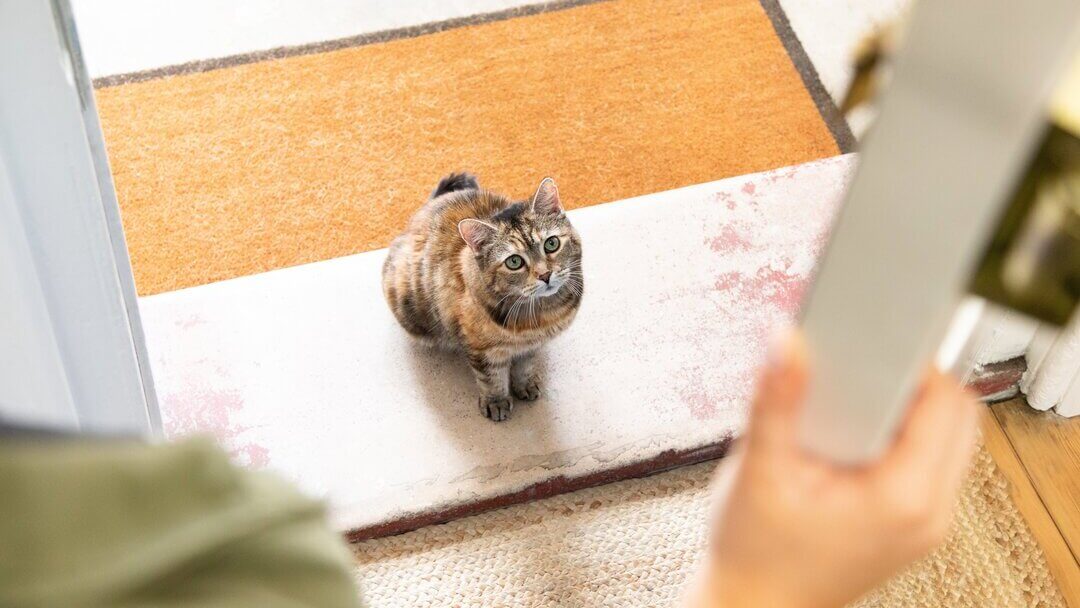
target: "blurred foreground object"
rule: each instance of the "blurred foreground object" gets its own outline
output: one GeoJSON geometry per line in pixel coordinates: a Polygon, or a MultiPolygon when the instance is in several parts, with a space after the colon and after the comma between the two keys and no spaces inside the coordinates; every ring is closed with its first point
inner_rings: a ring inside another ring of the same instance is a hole
{"type": "Polygon", "coordinates": [[[352,607],[358,602],[349,573],[350,557],[342,541],[326,527],[322,505],[300,495],[284,482],[266,473],[239,470],[208,439],[152,446],[129,440],[100,440],[29,434],[0,426],[0,545],[0,605],[7,607],[40,606],[88,607],[171,606],[352,607]]]}
{"type": "MultiPolygon", "coordinates": [[[[1075,137],[1057,123],[1047,136],[1048,100],[1074,50],[1080,23],[1080,5],[1072,0],[1039,0],[1022,5],[1006,0],[956,0],[915,4],[894,61],[888,61],[897,34],[883,33],[866,44],[844,107],[850,111],[872,105],[880,114],[863,141],[861,163],[803,309],[803,323],[816,369],[803,422],[802,438],[809,449],[842,462],[859,463],[878,457],[890,441],[918,379],[946,335],[958,304],[971,290],[1014,309],[1060,325],[1068,319],[1076,303],[1075,210],[1075,137]],[[893,73],[884,84],[886,65],[893,73]],[[979,289],[993,282],[999,289],[979,289]]],[[[970,342],[976,323],[965,323],[966,334],[948,342],[970,342]]],[[[958,359],[939,358],[939,363],[955,370],[958,359]]]]}
{"type": "MultiPolygon", "coordinates": [[[[970,292],[1042,321],[1061,326],[1067,323],[1080,300],[1080,57],[1077,53],[1050,101],[1045,134],[1005,211],[973,277],[970,292]]],[[[894,56],[902,41],[905,19],[901,18],[879,28],[863,39],[854,52],[852,80],[841,102],[841,111],[846,115],[861,111],[873,113],[880,94],[888,87],[894,56]]]]}
{"type": "Polygon", "coordinates": [[[1068,322],[1080,299],[1080,55],[1077,55],[1051,101],[1047,127],[1041,143],[1008,206],[975,275],[972,285],[973,293],[1046,322],[1061,326],[1068,322]]]}
{"type": "MultiPolygon", "coordinates": [[[[1027,370],[1019,387],[1031,407],[1041,410],[1055,409],[1061,416],[1080,416],[1080,319],[1065,327],[1076,309],[1080,292],[1080,53],[1076,53],[1048,103],[1045,131],[1005,210],[972,278],[969,292],[1003,306],[1005,310],[986,308],[994,321],[1003,322],[1010,309],[1023,317],[1012,317],[1013,326],[1029,326],[1025,354],[1027,370]],[[1039,321],[1046,324],[1036,330],[1039,321]]],[[[882,92],[888,87],[892,62],[903,31],[902,19],[884,26],[865,38],[856,50],[853,60],[854,76],[841,105],[845,115],[865,125],[873,119],[882,92]]],[[[966,354],[976,355],[982,345],[968,344],[966,354]]]]}
{"type": "Polygon", "coordinates": [[[904,18],[883,25],[862,39],[853,52],[853,75],[839,107],[843,114],[849,115],[858,108],[872,106],[881,91],[886,88],[891,72],[891,64],[893,56],[900,43],[904,18]]]}

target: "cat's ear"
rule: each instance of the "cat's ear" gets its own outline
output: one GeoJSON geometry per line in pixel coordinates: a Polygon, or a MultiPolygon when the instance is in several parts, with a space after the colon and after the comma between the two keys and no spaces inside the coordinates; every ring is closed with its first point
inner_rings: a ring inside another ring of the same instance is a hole
{"type": "Polygon", "coordinates": [[[532,200],[532,206],[534,213],[541,215],[562,215],[563,209],[556,184],[552,178],[546,177],[540,184],[532,200]]]}
{"type": "Polygon", "coordinates": [[[495,235],[497,229],[490,224],[482,221],[470,218],[461,220],[458,224],[458,231],[461,237],[474,252],[478,252],[481,246],[495,235]]]}

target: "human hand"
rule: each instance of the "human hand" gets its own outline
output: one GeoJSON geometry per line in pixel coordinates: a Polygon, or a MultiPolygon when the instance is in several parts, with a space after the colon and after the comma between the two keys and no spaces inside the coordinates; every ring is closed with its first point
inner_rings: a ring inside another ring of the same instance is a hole
{"type": "Polygon", "coordinates": [[[774,349],[759,383],[747,430],[733,454],[719,467],[714,483],[715,512],[711,523],[709,552],[689,600],[689,606],[816,608],[837,608],[855,600],[942,542],[950,526],[955,501],[974,450],[980,408],[952,377],[929,370],[889,451],[879,461],[860,467],[834,465],[802,450],[797,435],[799,416],[808,380],[807,354],[800,333],[794,332],[774,349]]]}

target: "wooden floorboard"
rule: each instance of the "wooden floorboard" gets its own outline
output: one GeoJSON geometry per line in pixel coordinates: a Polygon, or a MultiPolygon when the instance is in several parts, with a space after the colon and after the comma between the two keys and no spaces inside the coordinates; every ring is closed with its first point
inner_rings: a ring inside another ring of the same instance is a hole
{"type": "Polygon", "coordinates": [[[985,416],[983,427],[986,444],[999,468],[1010,482],[1011,496],[1043,550],[1050,568],[1070,608],[1080,608],[1080,568],[1075,550],[1080,539],[1080,526],[1077,509],[1080,468],[1080,419],[1068,420],[1028,408],[1023,399],[1016,399],[991,406],[991,415],[985,416]]]}
{"type": "Polygon", "coordinates": [[[1080,418],[1065,418],[1050,412],[1040,412],[1015,401],[992,405],[993,413],[1012,444],[1050,514],[1057,524],[1074,557],[1080,558],[1080,418]]]}

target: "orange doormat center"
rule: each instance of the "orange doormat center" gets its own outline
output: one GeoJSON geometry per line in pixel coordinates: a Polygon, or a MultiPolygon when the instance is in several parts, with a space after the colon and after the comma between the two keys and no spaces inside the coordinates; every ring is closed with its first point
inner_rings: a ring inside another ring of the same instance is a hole
{"type": "Polygon", "coordinates": [[[580,207],[836,155],[839,149],[763,7],[757,0],[612,0],[388,41],[105,87],[96,94],[139,293],[146,295],[384,247],[446,172],[474,171],[485,186],[523,199],[545,174],[555,177],[568,207],[580,207]]]}

